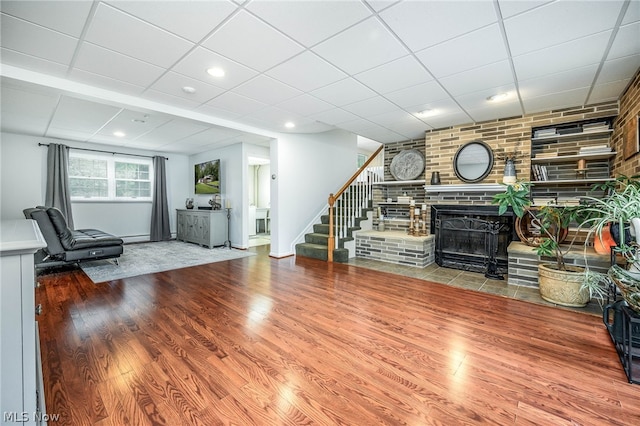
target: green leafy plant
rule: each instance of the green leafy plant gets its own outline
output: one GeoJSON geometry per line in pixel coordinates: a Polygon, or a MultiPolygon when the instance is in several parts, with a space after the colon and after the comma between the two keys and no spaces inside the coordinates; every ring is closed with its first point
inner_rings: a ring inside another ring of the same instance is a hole
{"type": "Polygon", "coordinates": [[[610,224],[617,224],[620,231],[620,244],[613,249],[630,261],[634,261],[634,255],[639,248],[640,242],[626,240],[624,229],[633,218],[640,218],[640,175],[629,177],[622,175],[614,180],[593,186],[591,190],[604,190],[607,194],[604,198],[584,197],[585,205],[581,211],[586,217],[584,223],[590,227],[589,237],[593,236],[602,237],[604,228],[610,224]]]}
{"type": "MultiPolygon", "coordinates": [[[[537,226],[544,237],[539,245],[534,248],[538,256],[555,257],[556,261],[556,268],[561,271],[566,271],[565,256],[576,242],[577,233],[569,243],[563,246],[561,244],[565,231],[572,222],[578,223],[579,227],[583,226],[586,217],[583,206],[560,206],[548,205],[539,207],[535,209],[530,208],[530,191],[532,184],[526,181],[519,181],[514,184],[505,186],[505,192],[494,195],[491,204],[497,204],[499,215],[503,215],[510,207],[516,216],[521,218],[526,214],[530,214],[532,225],[537,226]]],[[[583,276],[582,289],[588,290],[591,298],[603,299],[607,295],[606,275],[591,270],[586,267],[583,276]]]]}
{"type": "Polygon", "coordinates": [[[539,228],[544,237],[535,249],[539,256],[556,257],[557,270],[566,270],[564,257],[575,241],[575,237],[564,249],[560,244],[564,235],[564,231],[568,228],[569,224],[575,221],[580,222],[583,217],[580,206],[569,206],[565,207],[549,205],[542,206],[535,209],[530,208],[530,194],[531,182],[519,181],[512,185],[506,185],[505,192],[497,194],[492,198],[492,204],[497,204],[499,215],[504,214],[510,206],[515,215],[521,218],[526,214],[531,215],[531,224],[539,228]]]}

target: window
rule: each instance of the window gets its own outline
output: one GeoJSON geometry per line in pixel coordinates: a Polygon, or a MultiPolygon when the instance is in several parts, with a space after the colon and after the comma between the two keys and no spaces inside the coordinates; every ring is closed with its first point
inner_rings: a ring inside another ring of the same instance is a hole
{"type": "Polygon", "coordinates": [[[357,162],[358,168],[362,167],[367,160],[367,155],[359,153],[358,152],[357,158],[357,162]]]}
{"type": "Polygon", "coordinates": [[[105,154],[92,154],[71,152],[69,162],[69,184],[71,197],[73,201],[92,199],[90,200],[151,201],[152,179],[152,160],[148,158],[131,158],[105,154]]]}

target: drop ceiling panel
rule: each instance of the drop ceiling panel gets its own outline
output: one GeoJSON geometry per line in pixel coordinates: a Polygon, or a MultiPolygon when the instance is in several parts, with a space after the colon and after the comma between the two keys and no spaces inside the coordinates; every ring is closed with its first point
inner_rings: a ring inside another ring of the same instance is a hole
{"type": "Polygon", "coordinates": [[[125,82],[116,78],[99,75],[91,72],[85,71],[75,68],[68,75],[69,79],[76,82],[83,83],[93,86],[122,93],[126,93],[130,95],[141,95],[145,88],[146,87],[125,82]]]}
{"type": "Polygon", "coordinates": [[[361,117],[367,117],[399,110],[397,106],[380,96],[375,98],[370,99],[343,106],[344,109],[353,113],[361,117]]]}
{"type": "Polygon", "coordinates": [[[268,107],[243,117],[244,119],[249,120],[254,123],[265,125],[271,124],[270,129],[278,129],[284,131],[288,131],[284,126],[286,122],[293,122],[297,124],[303,121],[303,117],[299,114],[276,107],[268,107]]]}
{"type": "MultiPolygon", "coordinates": [[[[640,51],[640,21],[623,26],[619,30],[615,38],[606,60],[616,59],[636,54],[640,51]]],[[[640,5],[640,1],[635,3],[640,5]]]]}
{"type": "Polygon", "coordinates": [[[592,64],[599,64],[603,57],[612,33],[611,31],[606,31],[594,35],[585,37],[519,56],[513,58],[516,74],[520,80],[525,80],[570,70],[574,68],[592,64]],[[582,52],[577,56],[575,52],[582,52]]]}
{"type": "Polygon", "coordinates": [[[490,88],[514,83],[514,78],[508,60],[495,63],[474,69],[446,77],[439,80],[450,94],[454,95],[460,95],[490,88]]]}
{"type": "Polygon", "coordinates": [[[416,52],[418,58],[436,78],[443,77],[504,60],[508,58],[505,42],[499,27],[496,23],[423,50],[416,52]],[[465,52],[460,55],[452,55],[451,52],[465,52]]]}
{"type": "Polygon", "coordinates": [[[413,107],[413,106],[450,98],[447,93],[438,82],[434,80],[404,89],[386,94],[385,97],[399,106],[403,108],[413,107]]]}
{"type": "Polygon", "coordinates": [[[89,43],[83,43],[75,63],[77,69],[139,86],[147,87],[165,72],[163,68],[141,61],[89,43]]]}
{"type": "Polygon", "coordinates": [[[363,84],[352,78],[347,78],[311,92],[312,95],[331,104],[339,107],[366,99],[375,97],[377,94],[372,90],[363,85],[363,84]]]}
{"type": "Polygon", "coordinates": [[[209,38],[203,43],[204,47],[259,71],[265,71],[302,51],[303,47],[245,11],[241,11],[234,16],[209,38]]]}
{"type": "Polygon", "coordinates": [[[259,73],[251,69],[209,50],[199,47],[191,52],[171,69],[179,73],[215,86],[230,89],[252,78],[259,73]],[[225,71],[224,77],[213,77],[206,72],[207,69],[216,67],[221,68],[225,71]]]}
{"type": "Polygon", "coordinates": [[[315,46],[312,50],[344,71],[350,74],[355,74],[391,61],[406,55],[407,51],[389,31],[375,18],[370,18],[315,46]]]}
{"type": "Polygon", "coordinates": [[[489,108],[483,107],[476,109],[468,109],[467,112],[472,118],[474,122],[479,122],[493,119],[496,117],[512,117],[522,115],[523,113],[521,106],[517,99],[511,102],[505,102],[493,105],[489,108]]]}
{"type": "Polygon", "coordinates": [[[2,63],[33,71],[39,72],[58,77],[65,77],[67,73],[68,67],[67,65],[54,62],[11,50],[3,48],[0,51],[0,58],[2,59],[2,63]]]}
{"type": "Polygon", "coordinates": [[[333,1],[303,2],[280,2],[269,0],[263,1],[252,1],[248,6],[248,10],[276,27],[308,48],[322,41],[371,15],[370,11],[360,2],[345,1],[337,2],[333,1]]]}
{"type": "Polygon", "coordinates": [[[58,32],[47,29],[31,23],[2,14],[1,19],[1,31],[2,47],[58,63],[63,64],[69,64],[78,43],[78,39],[58,32]]]}
{"type": "Polygon", "coordinates": [[[597,84],[603,84],[628,79],[640,68],[640,54],[634,55],[612,60],[604,63],[597,80],[597,84]]]}
{"type": "Polygon", "coordinates": [[[121,110],[114,118],[107,123],[98,133],[98,135],[112,137],[114,132],[118,131],[126,133],[128,139],[135,139],[152,130],[170,121],[172,117],[165,114],[152,114],[129,110],[121,110]]]}
{"type": "Polygon", "coordinates": [[[590,86],[595,78],[598,67],[598,65],[593,65],[585,67],[532,79],[521,81],[519,87],[522,99],[526,99],[533,98],[548,94],[586,87],[590,86]]]}
{"type": "Polygon", "coordinates": [[[200,102],[182,97],[176,96],[162,92],[154,90],[146,90],[142,95],[143,98],[159,103],[164,104],[170,105],[189,110],[197,109],[201,104],[200,102]]]}
{"type": "Polygon", "coordinates": [[[319,88],[343,79],[347,77],[347,75],[311,52],[307,51],[277,66],[266,73],[266,74],[295,88],[306,92],[319,88]]]}
{"type": "MultiPolygon", "coordinates": [[[[450,99],[443,99],[436,101],[418,104],[405,109],[422,121],[430,125],[431,125],[431,121],[437,118],[449,116],[457,116],[457,114],[464,114],[460,107],[453,99],[449,98],[450,99]],[[419,116],[418,112],[429,110],[434,111],[434,115],[430,116],[419,116]]],[[[469,122],[470,118],[467,116],[466,121],[462,121],[461,123],[469,122]]]]}
{"type": "Polygon", "coordinates": [[[293,97],[302,94],[302,92],[265,75],[259,75],[259,76],[238,87],[233,91],[236,93],[267,104],[276,104],[293,97]]]}
{"type": "Polygon", "coordinates": [[[385,127],[394,132],[403,135],[405,138],[412,139],[424,138],[425,131],[432,128],[423,122],[410,115],[408,115],[405,119],[385,126],[385,127]]]}
{"type": "Polygon", "coordinates": [[[504,24],[512,55],[516,56],[607,30],[613,27],[620,13],[622,2],[615,1],[597,2],[590,2],[587,7],[583,2],[561,0],[537,8],[505,20],[504,24]]]}
{"type": "Polygon", "coordinates": [[[231,138],[237,135],[238,132],[225,128],[217,126],[215,126],[187,137],[179,141],[182,143],[194,146],[202,146],[220,142],[231,138]]]}
{"type": "Polygon", "coordinates": [[[85,36],[85,40],[103,47],[141,60],[158,66],[167,67],[172,65],[192,48],[194,44],[150,24],[125,13],[103,3],[100,3],[85,36]]]}
{"type": "Polygon", "coordinates": [[[94,133],[98,131],[118,114],[121,108],[116,107],[86,100],[79,99],[67,96],[63,96],[55,112],[51,125],[51,129],[79,130],[83,132],[94,133]]]}
{"type": "Polygon", "coordinates": [[[151,89],[167,94],[184,99],[197,104],[204,103],[225,92],[225,90],[210,84],[205,83],[200,80],[196,80],[186,76],[173,72],[169,72],[164,75],[151,86],[151,89]],[[184,87],[190,87],[194,89],[196,93],[188,93],[183,90],[184,87]]]}
{"type": "Polygon", "coordinates": [[[573,90],[545,95],[537,98],[524,99],[523,102],[526,113],[530,113],[554,109],[570,107],[584,104],[588,93],[588,88],[581,88],[573,90]]]}
{"type": "Polygon", "coordinates": [[[160,146],[160,145],[182,140],[183,139],[202,131],[206,130],[209,127],[201,123],[182,119],[174,119],[137,138],[136,141],[156,144],[160,146]]]}
{"type": "Polygon", "coordinates": [[[551,0],[521,0],[517,1],[509,0],[498,0],[499,7],[502,15],[503,19],[522,13],[526,11],[540,6],[551,2],[551,0]]]}
{"type": "Polygon", "coordinates": [[[496,22],[497,18],[492,1],[480,0],[467,2],[456,3],[456,8],[444,1],[407,1],[392,7],[380,13],[381,18],[396,32],[410,48],[415,51],[429,47],[496,22]]]}
{"type": "Polygon", "coordinates": [[[621,25],[626,25],[635,22],[640,21],[640,2],[636,1],[631,1],[623,18],[621,25]]]}
{"type": "Polygon", "coordinates": [[[425,69],[423,65],[412,56],[409,55],[356,75],[353,77],[380,94],[384,94],[433,80],[431,76],[425,69]],[[402,75],[402,78],[395,78],[400,75],[402,75]]]}
{"type": "Polygon", "coordinates": [[[22,133],[41,136],[45,134],[47,127],[58,102],[59,96],[55,95],[26,91],[20,87],[14,88],[4,84],[2,88],[1,105],[0,123],[2,131],[7,132],[22,133]]]}
{"type": "Polygon", "coordinates": [[[206,106],[228,111],[238,115],[247,115],[267,107],[269,105],[233,92],[227,92],[206,103],[206,106]]]}
{"type": "Polygon", "coordinates": [[[119,0],[106,2],[113,7],[124,11],[143,20],[162,28],[172,33],[185,38],[193,42],[199,42],[210,33],[212,29],[221,23],[233,12],[237,9],[236,5],[229,1],[224,0],[210,1],[162,1],[154,2],[153,7],[149,7],[149,3],[142,1],[125,1],[119,0]]]}
{"type": "Polygon", "coordinates": [[[510,103],[518,100],[514,84],[510,85],[504,85],[475,92],[456,97],[456,100],[461,107],[465,110],[475,110],[483,108],[491,110],[495,108],[495,105],[502,103],[510,103]],[[507,93],[508,97],[502,102],[490,102],[486,99],[491,96],[500,93],[507,93]]]}
{"type": "MultiPolygon", "coordinates": [[[[77,38],[80,37],[83,27],[91,9],[92,3],[88,2],[64,1],[66,2],[40,1],[9,1],[3,0],[0,4],[0,10],[4,13],[23,19],[30,22],[77,38]]],[[[4,20],[2,24],[4,27],[4,20]]]]}
{"type": "Polygon", "coordinates": [[[587,101],[588,104],[617,100],[619,98],[619,94],[623,92],[629,83],[631,79],[626,79],[624,80],[620,80],[609,83],[595,85],[592,90],[587,101]]]}
{"type": "Polygon", "coordinates": [[[285,101],[277,105],[278,107],[291,112],[295,112],[303,116],[309,116],[315,114],[334,108],[332,105],[319,99],[307,94],[304,94],[285,101]]]}
{"type": "Polygon", "coordinates": [[[309,117],[320,122],[326,123],[330,125],[335,125],[337,126],[345,122],[352,121],[359,118],[355,114],[351,113],[340,108],[336,108],[316,114],[309,117]]]}
{"type": "Polygon", "coordinates": [[[449,127],[451,122],[464,123],[472,123],[473,121],[466,112],[459,111],[461,112],[454,112],[449,114],[439,115],[422,119],[421,120],[435,129],[449,127]]]}

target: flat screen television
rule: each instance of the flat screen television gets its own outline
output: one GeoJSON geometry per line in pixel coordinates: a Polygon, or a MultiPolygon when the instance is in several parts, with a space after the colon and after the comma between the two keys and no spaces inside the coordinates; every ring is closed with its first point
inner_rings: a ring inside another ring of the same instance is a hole
{"type": "Polygon", "coordinates": [[[195,164],[195,194],[220,194],[220,160],[218,159],[198,164],[195,164]]]}

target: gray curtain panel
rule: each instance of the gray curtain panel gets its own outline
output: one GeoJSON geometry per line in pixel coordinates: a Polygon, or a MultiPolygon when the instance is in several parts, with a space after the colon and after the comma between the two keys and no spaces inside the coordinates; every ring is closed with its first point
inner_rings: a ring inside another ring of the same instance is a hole
{"type": "Polygon", "coordinates": [[[170,240],[171,236],[169,221],[169,217],[167,196],[166,181],[165,158],[161,156],[153,156],[154,176],[154,184],[152,206],[150,237],[150,241],[159,241],[170,240]]]}
{"type": "Polygon", "coordinates": [[[69,156],[69,147],[65,145],[50,143],[48,147],[47,162],[47,176],[45,205],[49,207],[56,207],[62,212],[70,229],[74,229],[70,196],[68,172],[69,156]]]}

